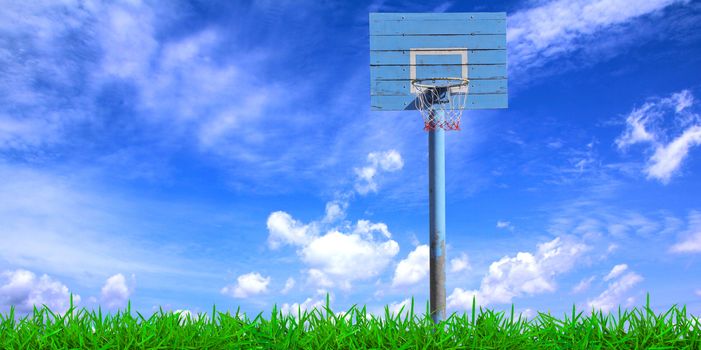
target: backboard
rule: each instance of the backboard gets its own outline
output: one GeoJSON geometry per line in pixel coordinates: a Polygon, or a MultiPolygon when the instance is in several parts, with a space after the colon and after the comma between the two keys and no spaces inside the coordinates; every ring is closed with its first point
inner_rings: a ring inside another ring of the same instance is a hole
{"type": "Polygon", "coordinates": [[[467,101],[463,109],[507,108],[506,13],[369,13],[370,35],[371,111],[417,110],[416,91],[411,82],[416,79],[446,78],[447,77],[469,79],[467,87],[467,101]]]}

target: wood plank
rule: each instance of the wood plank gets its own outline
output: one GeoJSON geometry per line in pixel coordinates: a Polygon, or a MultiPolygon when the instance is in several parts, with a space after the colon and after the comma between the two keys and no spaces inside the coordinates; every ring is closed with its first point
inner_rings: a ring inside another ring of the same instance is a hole
{"type": "Polygon", "coordinates": [[[447,20],[443,21],[429,20],[383,20],[370,22],[370,35],[433,35],[446,34],[450,35],[465,34],[506,34],[506,20],[502,19],[495,20],[491,19],[489,20],[447,20]]]}
{"type": "Polygon", "coordinates": [[[468,12],[430,13],[382,13],[376,12],[374,13],[369,13],[369,21],[386,20],[456,20],[479,19],[506,19],[506,12],[468,12]]]}
{"type": "MultiPolygon", "coordinates": [[[[462,77],[462,65],[441,65],[439,66],[416,66],[416,75],[415,79],[425,79],[439,77],[462,77]]],[[[410,80],[410,65],[405,66],[370,66],[371,81],[382,80],[410,80]]],[[[507,75],[507,70],[506,65],[468,65],[467,79],[505,79],[507,75]]]]}
{"type": "MultiPolygon", "coordinates": [[[[371,95],[410,95],[411,85],[410,80],[375,80],[371,85],[371,95]]],[[[502,94],[507,93],[507,79],[495,79],[493,80],[471,80],[468,85],[468,92],[471,94],[502,94]]]]}
{"type": "MultiPolygon", "coordinates": [[[[402,51],[370,51],[370,65],[408,65],[410,61],[410,50],[404,50],[402,51]]],[[[467,58],[468,64],[506,64],[507,60],[507,55],[506,50],[468,50],[467,58]]],[[[449,64],[455,62],[455,57],[448,55],[442,57],[435,55],[431,55],[428,57],[424,55],[416,55],[416,64],[422,65],[425,64],[449,64]]],[[[464,52],[464,50],[458,50],[456,53],[464,52]]]]}
{"type": "MultiPolygon", "coordinates": [[[[403,110],[416,110],[415,100],[415,96],[403,95],[405,96],[393,96],[371,95],[371,110],[376,111],[403,110]]],[[[465,109],[481,109],[504,108],[508,107],[508,94],[468,94],[465,109]]]]}
{"type": "Polygon", "coordinates": [[[481,49],[506,49],[506,35],[502,34],[486,34],[484,35],[456,35],[400,36],[370,36],[370,50],[406,50],[420,48],[458,48],[481,49]]]}

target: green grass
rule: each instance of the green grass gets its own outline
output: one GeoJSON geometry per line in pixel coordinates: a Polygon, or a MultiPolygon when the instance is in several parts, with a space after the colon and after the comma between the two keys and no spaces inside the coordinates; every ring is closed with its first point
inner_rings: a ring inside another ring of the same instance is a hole
{"type": "Polygon", "coordinates": [[[394,316],[385,306],[385,316],[381,318],[370,315],[365,308],[353,307],[341,315],[330,310],[328,296],[324,309],[284,316],[275,306],[268,318],[260,314],[251,319],[237,310],[235,314],[212,311],[214,316],[182,319],[180,314],[161,311],[146,319],[140,312],[132,315],[130,302],[126,310],[104,316],[100,310],[90,312],[71,306],[64,315],[55,314],[45,306],[22,318],[17,318],[12,307],[8,315],[0,315],[0,349],[7,349],[701,349],[701,325],[698,317],[688,314],[685,307],[679,308],[675,305],[667,312],[657,315],[649,308],[649,295],[645,307],[608,314],[593,311],[587,315],[572,309],[572,314],[557,318],[547,313],[540,313],[529,321],[514,313],[513,305],[510,313],[481,309],[460,315],[454,314],[436,327],[425,313],[420,316],[414,313],[414,304],[394,316]]]}

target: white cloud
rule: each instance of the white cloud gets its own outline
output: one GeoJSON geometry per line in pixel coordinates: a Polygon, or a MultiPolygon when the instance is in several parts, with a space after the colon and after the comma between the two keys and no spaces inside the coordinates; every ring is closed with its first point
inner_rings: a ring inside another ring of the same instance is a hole
{"type": "Polygon", "coordinates": [[[291,304],[285,303],[282,305],[280,309],[283,315],[297,315],[298,312],[304,313],[305,311],[310,312],[314,309],[321,311],[323,311],[325,304],[325,300],[321,299],[315,299],[310,297],[305,299],[305,301],[301,303],[295,303],[291,304]]]}
{"type": "Polygon", "coordinates": [[[356,233],[346,234],[336,231],[331,231],[313,240],[301,249],[300,256],[305,263],[323,273],[322,281],[327,282],[333,280],[343,288],[349,288],[352,281],[367,279],[379,275],[387,266],[399,251],[399,245],[394,240],[378,241],[374,237],[362,236],[356,233]]]}
{"type": "Polygon", "coordinates": [[[597,310],[600,309],[605,312],[607,312],[618,307],[626,299],[628,303],[632,303],[632,299],[625,296],[626,292],[644,279],[642,277],[634,272],[630,272],[625,274],[618,279],[610,283],[605,291],[604,291],[596,298],[587,302],[589,307],[597,310]]]}
{"type": "Polygon", "coordinates": [[[626,129],[615,141],[620,150],[624,150],[631,145],[641,143],[648,144],[649,148],[654,151],[648,161],[644,170],[648,178],[654,178],[665,184],[669,182],[672,176],[676,173],[687,156],[691,147],[701,144],[701,117],[688,109],[694,105],[694,98],[689,90],[683,90],[667,97],[651,99],[639,108],[635,108],[626,118],[626,129]],[[671,130],[664,130],[663,123],[666,115],[672,115],[677,129],[682,129],[681,134],[666,143],[663,141],[671,130]]]}
{"type": "Polygon", "coordinates": [[[386,238],[391,238],[391,234],[388,229],[387,225],[383,223],[373,223],[367,220],[358,220],[352,234],[357,234],[367,239],[372,239],[372,233],[377,232],[381,234],[386,238]]]}
{"type": "MultiPolygon", "coordinates": [[[[31,312],[34,306],[40,309],[44,303],[51,311],[62,313],[66,311],[70,305],[70,293],[67,286],[45,274],[38,278],[33,272],[21,269],[11,271],[5,271],[0,274],[0,304],[8,308],[13,305],[17,311],[22,313],[31,312]]],[[[81,299],[79,295],[75,294],[73,296],[74,305],[79,303],[81,299]]]]}
{"type": "Polygon", "coordinates": [[[652,122],[653,119],[659,118],[660,114],[654,108],[656,105],[652,103],[645,103],[642,107],[634,109],[626,118],[626,130],[615,141],[618,148],[622,150],[633,144],[644,142],[651,142],[655,141],[656,137],[654,134],[647,130],[648,125],[652,122]]]}
{"type": "Polygon", "coordinates": [[[473,298],[475,303],[476,307],[488,305],[488,300],[477,290],[465,290],[459,287],[454,289],[452,293],[447,297],[447,308],[466,309],[472,309],[473,298]]]}
{"type": "Polygon", "coordinates": [[[357,178],[355,188],[358,193],[362,195],[366,194],[370,192],[377,192],[377,183],[373,180],[378,170],[374,167],[369,166],[358,169],[356,167],[355,171],[357,178]]]}
{"type": "MultiPolygon", "coordinates": [[[[409,310],[411,306],[411,298],[407,298],[399,302],[392,302],[388,307],[390,314],[391,315],[395,316],[400,315],[400,309],[402,318],[407,314],[409,313],[409,310]]],[[[413,311],[416,313],[416,310],[413,311]]]]}
{"type": "Polygon", "coordinates": [[[459,257],[451,259],[450,262],[450,272],[455,273],[471,269],[471,265],[470,264],[469,259],[466,253],[461,253],[459,257]]]}
{"type": "Polygon", "coordinates": [[[269,232],[268,241],[269,247],[276,250],[281,244],[300,245],[308,243],[316,233],[312,225],[305,225],[293,219],[288,213],[281,211],[277,211],[270,214],[267,221],[267,227],[269,232]]]}
{"type": "Polygon", "coordinates": [[[220,146],[220,141],[233,132],[243,135],[240,129],[251,125],[263,111],[265,105],[270,103],[269,97],[273,84],[266,88],[255,87],[256,94],[235,94],[241,84],[257,85],[249,78],[256,75],[240,75],[238,67],[222,62],[215,62],[212,57],[221,39],[221,33],[210,28],[193,33],[178,40],[158,40],[156,34],[159,17],[155,10],[161,10],[142,3],[137,5],[114,4],[100,11],[104,17],[97,31],[97,37],[105,54],[102,59],[100,80],[120,79],[132,82],[137,88],[139,108],[151,112],[147,115],[156,121],[167,116],[168,122],[178,126],[189,126],[193,128],[200,145],[206,148],[220,146]]]}
{"type": "Polygon", "coordinates": [[[601,40],[601,32],[619,25],[624,24],[642,16],[657,12],[672,4],[688,2],[684,0],[651,0],[635,3],[634,7],[628,0],[556,0],[544,3],[540,6],[516,12],[508,17],[507,39],[509,44],[510,57],[509,62],[511,66],[522,70],[526,67],[538,67],[557,57],[597,44],[597,40],[601,40]]]}
{"type": "Polygon", "coordinates": [[[675,113],[679,113],[686,109],[694,104],[694,97],[689,90],[683,90],[679,92],[672,94],[669,99],[674,105],[675,113]]]}
{"type": "Polygon", "coordinates": [[[281,294],[285,294],[291,290],[294,286],[295,285],[295,281],[294,278],[291,277],[286,280],[284,287],[280,292],[281,294]]]}
{"type": "Polygon", "coordinates": [[[687,129],[678,137],[666,145],[659,145],[650,159],[650,162],[646,169],[646,172],[649,178],[655,178],[666,184],[677,170],[680,166],[682,161],[687,156],[690,147],[701,144],[701,126],[695,125],[687,129]]]}
{"type": "Polygon", "coordinates": [[[612,279],[616,278],[619,276],[628,269],[628,268],[627,264],[619,264],[614,266],[608,274],[604,277],[603,278],[604,281],[608,281],[612,279]]]}
{"type": "MultiPolygon", "coordinates": [[[[284,243],[297,247],[296,253],[307,266],[307,282],[324,288],[337,287],[348,290],[356,280],[363,280],[377,276],[388,266],[392,259],[399,251],[399,244],[391,238],[391,233],[385,223],[374,223],[368,220],[358,220],[355,225],[346,222],[340,227],[331,227],[330,224],[344,217],[348,204],[347,199],[327,202],[323,219],[305,224],[294,219],[288,213],[281,211],[274,212],[269,216],[267,224],[269,232],[268,241],[270,248],[275,249],[284,243]],[[323,228],[327,232],[319,234],[323,228]]],[[[389,155],[379,158],[373,157],[375,163],[382,167],[392,169],[397,167],[395,158],[389,155]]]]}
{"type": "Polygon", "coordinates": [[[355,185],[355,189],[359,194],[364,195],[370,192],[377,192],[378,188],[378,185],[375,178],[379,171],[392,172],[402,169],[404,164],[401,154],[395,150],[391,150],[384,152],[372,152],[368,154],[367,161],[369,164],[361,168],[354,168],[357,177],[355,185]]]}
{"type": "Polygon", "coordinates": [[[508,221],[497,221],[496,226],[497,228],[502,229],[513,230],[514,228],[514,226],[508,221]]]}
{"type": "MultiPolygon", "coordinates": [[[[315,268],[311,268],[307,270],[308,278],[308,282],[317,286],[326,288],[329,287],[333,287],[334,283],[327,274],[320,270],[315,268]]],[[[350,285],[345,284],[346,289],[350,289],[350,285]]]]}
{"type": "Polygon", "coordinates": [[[596,277],[594,276],[590,276],[592,277],[582,279],[579,283],[572,288],[572,293],[577,294],[585,291],[588,290],[592,282],[594,281],[596,277]]]}
{"type": "MultiPolygon", "coordinates": [[[[283,315],[291,315],[296,316],[299,312],[304,313],[305,311],[310,312],[315,309],[323,313],[326,305],[326,296],[328,291],[324,289],[318,289],[315,296],[306,298],[304,302],[300,303],[283,303],[283,305],[279,308],[283,315]]],[[[329,308],[334,299],[334,295],[331,293],[328,294],[329,300],[329,308]]]]}
{"type": "Polygon", "coordinates": [[[402,286],[415,284],[421,281],[425,281],[429,271],[429,245],[419,245],[413,251],[409,253],[407,257],[399,262],[396,268],[392,282],[392,286],[402,286]]]}
{"type": "Polygon", "coordinates": [[[339,220],[345,218],[345,212],[348,206],[348,201],[334,200],[326,203],[325,216],[322,221],[325,223],[332,223],[339,220]]]}
{"type": "Polygon", "coordinates": [[[701,253],[701,212],[693,211],[689,215],[689,219],[688,229],[683,232],[682,235],[683,239],[673,245],[670,249],[671,252],[676,253],[701,253]]]}
{"type": "MultiPolygon", "coordinates": [[[[109,309],[120,308],[126,305],[129,297],[134,292],[134,285],[130,286],[127,286],[126,280],[123,274],[119,273],[108,278],[101,290],[100,302],[109,309]]],[[[134,278],[134,275],[132,275],[132,282],[134,278]]]]}
{"type": "Polygon", "coordinates": [[[479,290],[465,290],[457,287],[448,298],[448,307],[471,309],[472,297],[476,296],[479,305],[508,303],[512,302],[513,298],[525,295],[533,295],[548,292],[554,292],[557,286],[555,281],[555,277],[570,270],[581,255],[589,249],[587,245],[559,237],[551,241],[539,244],[536,253],[520,252],[513,257],[506,256],[490,265],[488,273],[482,280],[479,290]]]}
{"type": "Polygon", "coordinates": [[[695,292],[696,295],[700,297],[701,297],[701,289],[697,289],[695,292]]]}
{"type": "Polygon", "coordinates": [[[489,299],[501,303],[506,303],[511,302],[512,298],[524,293],[533,294],[543,292],[551,292],[555,290],[554,281],[549,278],[548,274],[541,270],[539,262],[535,256],[529,253],[520,252],[514,257],[506,257],[490,265],[489,273],[482,282],[481,289],[486,295],[489,295],[489,299]]]}
{"type": "Polygon", "coordinates": [[[267,292],[267,287],[271,280],[271,277],[264,277],[256,272],[251,272],[251,273],[240,275],[237,279],[236,285],[229,285],[222,288],[220,292],[223,294],[236,298],[243,298],[267,292]]]}
{"type": "Polygon", "coordinates": [[[521,311],[520,315],[524,318],[529,320],[533,318],[537,313],[536,311],[530,308],[527,308],[522,311],[521,311]]]}
{"type": "Polygon", "coordinates": [[[172,312],[178,316],[180,325],[184,325],[188,323],[188,319],[190,323],[196,323],[201,319],[207,321],[210,319],[206,314],[198,314],[196,315],[192,313],[192,311],[185,309],[178,309],[172,312]]]}
{"type": "Polygon", "coordinates": [[[539,244],[536,255],[521,252],[514,257],[505,257],[490,265],[489,273],[482,282],[481,290],[484,294],[489,295],[490,300],[503,303],[511,302],[511,298],[524,294],[534,294],[544,292],[553,292],[556,288],[554,277],[559,274],[569,271],[577,260],[588,248],[585,244],[562,239],[559,237],[551,241],[539,244]]]}
{"type": "Polygon", "coordinates": [[[373,166],[378,167],[384,171],[391,172],[396,171],[402,169],[404,164],[401,155],[395,150],[390,150],[385,152],[373,152],[368,155],[368,160],[373,166]]]}

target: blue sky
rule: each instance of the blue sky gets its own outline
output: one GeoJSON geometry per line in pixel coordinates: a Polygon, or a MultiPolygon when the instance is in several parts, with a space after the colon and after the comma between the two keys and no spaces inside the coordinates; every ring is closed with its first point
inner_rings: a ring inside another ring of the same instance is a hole
{"type": "Polygon", "coordinates": [[[701,314],[701,56],[701,2],[672,0],[625,1],[579,0],[484,2],[377,1],[372,3],[299,1],[222,2],[135,2],[3,2],[0,14],[0,312],[15,304],[22,313],[43,302],[59,312],[67,308],[69,292],[78,295],[80,307],[123,308],[129,299],[137,311],[178,310],[242,309],[250,315],[271,310],[274,302],[286,311],[319,306],[327,292],[336,311],[359,303],[378,313],[385,304],[395,310],[413,296],[422,308],[428,297],[427,138],[418,111],[369,112],[368,12],[508,12],[509,109],[465,112],[461,131],[447,134],[447,205],[448,311],[468,312],[474,295],[480,305],[534,314],[534,310],[561,313],[572,307],[604,309],[642,305],[648,291],[654,308],[661,310],[677,303],[701,314]]]}

